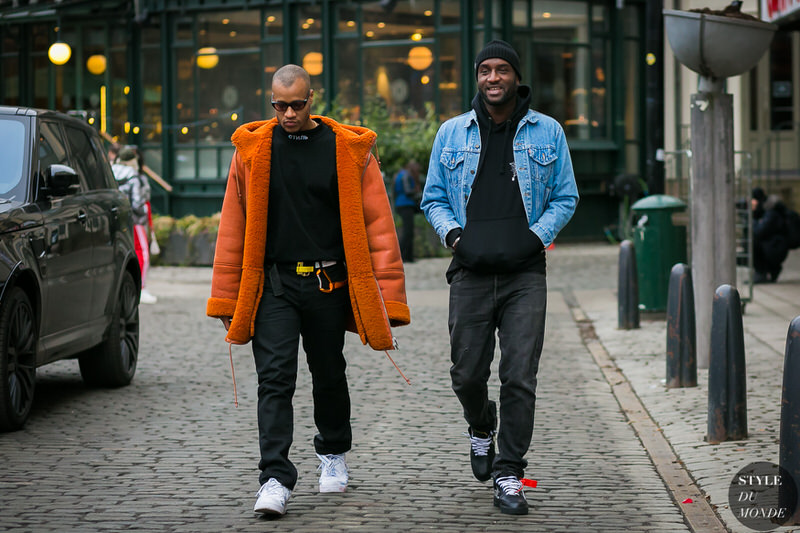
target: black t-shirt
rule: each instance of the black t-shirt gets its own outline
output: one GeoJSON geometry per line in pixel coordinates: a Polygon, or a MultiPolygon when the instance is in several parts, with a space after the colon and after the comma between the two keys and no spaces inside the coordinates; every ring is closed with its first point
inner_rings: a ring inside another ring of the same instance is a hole
{"type": "Polygon", "coordinates": [[[300,261],[344,260],[344,253],[339,206],[338,182],[336,170],[335,135],[323,122],[316,128],[289,134],[279,125],[275,127],[273,132],[266,249],[265,263],[292,263],[300,261]]]}

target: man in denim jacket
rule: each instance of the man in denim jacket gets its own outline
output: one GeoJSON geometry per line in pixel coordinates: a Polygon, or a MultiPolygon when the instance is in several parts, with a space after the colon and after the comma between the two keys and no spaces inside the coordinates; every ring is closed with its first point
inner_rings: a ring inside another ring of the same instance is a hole
{"type": "Polygon", "coordinates": [[[579,198],[564,132],[554,119],[529,109],[531,88],[521,84],[520,62],[517,53],[508,43],[492,40],[478,55],[475,62],[478,93],[473,100],[471,111],[446,121],[439,129],[433,146],[421,208],[444,244],[455,252],[446,276],[450,286],[449,326],[451,345],[451,381],[469,426],[471,466],[475,476],[479,481],[494,480],[494,504],[505,514],[527,514],[528,508],[521,481],[527,462],[524,458],[531,441],[534,421],[536,378],[543,341],[546,306],[545,249],[572,217],[579,198]],[[500,338],[501,359],[499,365],[500,388],[499,429],[496,402],[489,400],[487,383],[495,346],[495,330],[500,338]],[[498,452],[493,448],[496,435],[498,452]]]}

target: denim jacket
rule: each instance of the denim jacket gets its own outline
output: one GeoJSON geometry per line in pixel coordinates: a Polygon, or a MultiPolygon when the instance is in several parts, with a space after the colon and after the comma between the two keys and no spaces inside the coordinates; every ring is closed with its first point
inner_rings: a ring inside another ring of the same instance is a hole
{"type": "MultiPolygon", "coordinates": [[[[552,243],[559,232],[568,222],[574,213],[579,197],[565,135],[560,125],[552,118],[529,109],[527,113],[518,123],[513,143],[514,160],[521,194],[530,230],[536,234],[546,248],[552,243]]],[[[472,110],[447,121],[440,127],[433,144],[421,207],[443,244],[449,231],[466,226],[466,208],[478,167],[481,150],[481,139],[476,111],[472,110]]]]}

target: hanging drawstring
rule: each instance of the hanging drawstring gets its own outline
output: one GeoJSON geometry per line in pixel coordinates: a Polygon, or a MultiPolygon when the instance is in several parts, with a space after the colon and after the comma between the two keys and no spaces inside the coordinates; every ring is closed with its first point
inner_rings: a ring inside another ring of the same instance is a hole
{"type": "MultiPolygon", "coordinates": [[[[386,355],[409,386],[411,385],[410,380],[406,377],[390,355],[389,354],[388,350],[384,350],[386,355]]],[[[392,341],[393,343],[393,347],[395,350],[399,350],[399,346],[397,338],[393,337],[392,341]]]]}
{"type": "MultiPolygon", "coordinates": [[[[234,404],[238,409],[238,399],[236,383],[235,378],[235,373],[233,361],[232,356],[232,343],[229,342],[229,357],[231,368],[232,379],[233,383],[234,399],[234,404]]],[[[396,363],[389,354],[388,350],[384,350],[387,356],[397,370],[408,385],[411,385],[410,380],[404,375],[402,371],[396,363]]]]}
{"type": "Polygon", "coordinates": [[[386,355],[409,386],[410,385],[411,385],[410,381],[403,373],[399,367],[392,358],[389,354],[388,350],[385,350],[386,355]]]}
{"type": "Polygon", "coordinates": [[[229,357],[230,361],[232,378],[233,382],[234,398],[234,404],[238,409],[238,400],[236,383],[235,378],[234,366],[232,356],[232,343],[229,342],[229,357]]]}

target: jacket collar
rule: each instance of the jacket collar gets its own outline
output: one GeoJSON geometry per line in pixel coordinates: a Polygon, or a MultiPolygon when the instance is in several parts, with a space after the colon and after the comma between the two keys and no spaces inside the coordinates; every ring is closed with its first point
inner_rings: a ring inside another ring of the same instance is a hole
{"type": "MultiPolygon", "coordinates": [[[[365,127],[342,124],[330,118],[319,115],[312,115],[312,119],[317,120],[324,123],[332,129],[337,139],[347,140],[343,143],[337,142],[337,146],[342,146],[344,150],[354,161],[363,162],[377,139],[377,134],[365,127]]],[[[251,122],[238,127],[232,137],[232,142],[244,159],[250,161],[257,154],[262,152],[263,142],[271,143],[273,130],[277,123],[277,118],[268,120],[251,122]]]]}
{"type": "MultiPolygon", "coordinates": [[[[519,121],[518,128],[519,130],[519,125],[526,122],[532,124],[536,124],[539,120],[540,114],[536,111],[529,109],[525,115],[519,121]]],[[[477,115],[474,109],[472,109],[466,114],[467,118],[463,125],[464,128],[468,128],[472,126],[472,125],[479,126],[479,123],[477,115]]]]}

